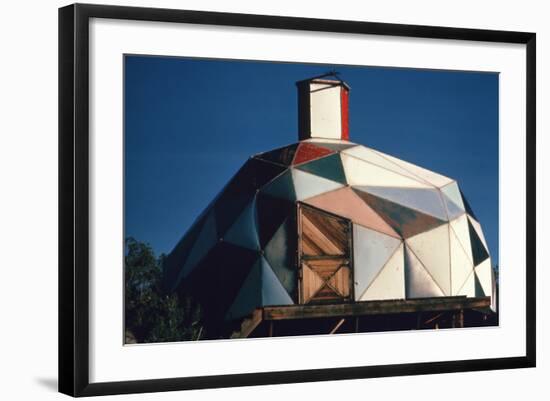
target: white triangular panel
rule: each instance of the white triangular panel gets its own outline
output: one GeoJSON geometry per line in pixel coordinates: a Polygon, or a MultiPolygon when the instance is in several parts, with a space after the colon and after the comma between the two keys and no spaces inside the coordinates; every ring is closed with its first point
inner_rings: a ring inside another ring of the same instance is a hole
{"type": "Polygon", "coordinates": [[[431,188],[430,184],[426,184],[396,173],[349,155],[341,154],[342,162],[348,184],[353,185],[391,187],[426,188],[431,188]]]}
{"type": "Polygon", "coordinates": [[[473,271],[473,269],[466,279],[462,286],[455,295],[458,296],[474,297],[476,296],[475,285],[475,275],[473,271]]]}
{"type": "Polygon", "coordinates": [[[359,145],[347,149],[342,151],[343,154],[347,154],[391,171],[407,177],[419,182],[423,184],[431,184],[418,177],[411,173],[394,163],[387,159],[383,156],[373,150],[361,145],[359,145]]]}
{"type": "Polygon", "coordinates": [[[449,225],[445,224],[429,231],[414,236],[406,240],[407,244],[443,291],[445,295],[451,295],[450,260],[449,237],[449,225]]]}
{"type": "Polygon", "coordinates": [[[485,296],[491,296],[492,292],[492,274],[491,260],[490,257],[474,268],[477,276],[483,290],[485,296]]]}
{"type": "Polygon", "coordinates": [[[458,187],[458,185],[455,181],[441,188],[442,193],[446,196],[457,206],[464,210],[464,205],[460,191],[458,187]]]}
{"type": "Polygon", "coordinates": [[[302,200],[313,197],[320,194],[344,187],[344,185],[340,183],[296,169],[292,169],[292,174],[296,196],[297,200],[302,200]]]}
{"type": "Polygon", "coordinates": [[[433,279],[413,252],[409,248],[408,246],[405,246],[405,279],[406,299],[445,296],[441,289],[433,279]]]}
{"type": "Polygon", "coordinates": [[[353,251],[355,296],[357,301],[392,255],[401,243],[401,240],[355,224],[353,227],[353,251]]]}
{"type": "Polygon", "coordinates": [[[376,151],[376,152],[403,168],[409,172],[439,188],[454,181],[450,178],[436,173],[421,167],[386,154],[376,151]]]}
{"type": "Polygon", "coordinates": [[[361,301],[391,299],[405,299],[405,293],[404,259],[404,245],[401,243],[397,249],[379,273],[371,284],[360,298],[361,301]]]}
{"type": "Polygon", "coordinates": [[[468,220],[466,214],[464,214],[459,217],[455,219],[450,222],[451,228],[452,230],[470,261],[473,261],[468,223],[468,220]]]}
{"type": "Polygon", "coordinates": [[[473,270],[473,263],[464,250],[453,230],[450,230],[450,242],[451,264],[451,273],[452,295],[463,295],[459,293],[465,284],[466,280],[473,270]]]}

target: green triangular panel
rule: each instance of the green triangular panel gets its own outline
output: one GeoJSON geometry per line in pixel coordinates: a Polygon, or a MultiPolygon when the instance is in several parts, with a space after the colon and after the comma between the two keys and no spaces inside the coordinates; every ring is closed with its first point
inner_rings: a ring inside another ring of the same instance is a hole
{"type": "Polygon", "coordinates": [[[346,179],[340,156],[339,154],[334,154],[297,166],[298,169],[317,175],[330,180],[346,184],[346,179]]]}
{"type": "Polygon", "coordinates": [[[489,257],[489,254],[478,235],[476,231],[468,220],[468,225],[472,252],[473,262],[474,266],[477,266],[489,257]]]}
{"type": "Polygon", "coordinates": [[[265,193],[277,198],[288,199],[286,200],[295,201],[296,199],[296,195],[293,182],[291,170],[287,170],[287,171],[275,178],[261,189],[261,192],[265,193]]]}

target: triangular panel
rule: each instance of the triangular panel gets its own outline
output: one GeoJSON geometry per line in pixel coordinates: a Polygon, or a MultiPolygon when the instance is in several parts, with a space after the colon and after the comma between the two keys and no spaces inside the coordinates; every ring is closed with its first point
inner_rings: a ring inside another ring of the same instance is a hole
{"type": "Polygon", "coordinates": [[[259,236],[257,230],[257,223],[255,199],[254,197],[253,201],[248,204],[232,226],[229,229],[223,237],[224,241],[255,250],[260,250],[259,236]]]}
{"type": "Polygon", "coordinates": [[[491,260],[487,259],[479,265],[475,267],[475,273],[480,285],[483,290],[483,294],[479,296],[492,296],[492,273],[491,260]]]}
{"type": "Polygon", "coordinates": [[[437,189],[433,188],[401,188],[385,187],[363,186],[357,186],[356,188],[364,192],[370,193],[376,196],[390,201],[434,217],[442,221],[447,220],[447,215],[440,196],[437,189]]]}
{"type": "Polygon", "coordinates": [[[409,238],[419,233],[424,232],[439,226],[446,222],[436,218],[408,208],[398,204],[365,192],[358,190],[354,190],[358,195],[397,232],[404,238],[409,238]]]}
{"type": "Polygon", "coordinates": [[[262,279],[261,277],[262,285],[262,306],[275,305],[290,305],[294,303],[293,301],[265,259],[261,256],[262,279]]]}
{"type": "Polygon", "coordinates": [[[411,173],[439,188],[448,184],[454,181],[448,177],[442,175],[421,167],[397,158],[380,152],[376,151],[378,153],[411,173]]]}
{"type": "Polygon", "coordinates": [[[431,186],[383,168],[346,154],[341,154],[342,161],[348,184],[355,186],[370,186],[393,187],[422,188],[431,188],[431,186]]]}
{"type": "Polygon", "coordinates": [[[450,256],[449,239],[449,225],[443,225],[434,229],[417,235],[407,239],[406,243],[433,278],[446,296],[451,296],[451,290],[450,256]]]}
{"type": "Polygon", "coordinates": [[[341,152],[343,153],[355,157],[375,165],[407,177],[425,184],[432,185],[421,178],[413,174],[386,158],[381,154],[371,149],[361,145],[358,145],[347,149],[341,152]]]}
{"type": "Polygon", "coordinates": [[[269,263],[278,279],[289,294],[294,294],[297,283],[295,262],[297,248],[296,225],[295,219],[290,215],[277,230],[265,247],[264,251],[264,255],[269,263]]]}
{"type": "Polygon", "coordinates": [[[474,267],[478,265],[490,257],[488,251],[485,247],[471,223],[468,221],[469,232],[470,236],[471,247],[474,267]]]}
{"type": "Polygon", "coordinates": [[[472,270],[466,279],[462,286],[455,295],[460,296],[472,297],[476,297],[476,280],[474,271],[472,270]]]}
{"type": "Polygon", "coordinates": [[[286,166],[291,164],[299,144],[293,144],[287,146],[270,151],[259,154],[254,157],[256,158],[286,166]]]}
{"type": "Polygon", "coordinates": [[[452,295],[463,295],[459,293],[465,284],[466,280],[473,270],[473,265],[471,260],[466,253],[464,248],[457,237],[454,230],[450,229],[450,241],[451,263],[451,273],[452,295]]]}
{"type": "Polygon", "coordinates": [[[405,246],[405,279],[406,297],[407,299],[444,296],[444,294],[440,288],[433,279],[413,252],[412,252],[408,246],[405,246]]]}
{"type": "Polygon", "coordinates": [[[478,235],[479,238],[482,242],[485,247],[485,249],[489,249],[484,235],[480,224],[473,218],[469,216],[467,216],[467,218],[470,223],[475,230],[478,235]]]}
{"type": "Polygon", "coordinates": [[[296,169],[292,169],[292,176],[294,183],[295,195],[297,200],[302,200],[327,192],[343,187],[343,184],[333,181],[296,169]]]}
{"type": "Polygon", "coordinates": [[[361,301],[390,299],[404,299],[405,297],[404,253],[404,247],[401,243],[397,249],[367,289],[360,298],[361,301]]]}
{"type": "Polygon", "coordinates": [[[445,203],[449,218],[451,220],[457,217],[462,214],[464,214],[465,210],[460,191],[456,182],[453,182],[441,188],[442,197],[445,203]]]}
{"type": "Polygon", "coordinates": [[[293,183],[291,170],[290,169],[275,178],[261,189],[261,192],[277,198],[285,199],[291,201],[296,201],[296,196],[295,189],[293,183]]]}
{"type": "Polygon", "coordinates": [[[355,224],[353,227],[353,249],[355,297],[357,301],[399,246],[402,242],[398,239],[382,234],[378,232],[355,224]]]}
{"type": "Polygon", "coordinates": [[[219,240],[216,227],[215,219],[213,211],[211,211],[206,218],[199,234],[195,242],[191,248],[189,255],[185,263],[180,272],[178,279],[178,281],[187,276],[216,244],[217,244],[219,240]]]}
{"type": "Polygon", "coordinates": [[[471,249],[469,229],[467,215],[464,213],[459,217],[455,219],[450,222],[451,229],[454,233],[464,251],[472,264],[473,260],[471,249]]]}
{"type": "Polygon", "coordinates": [[[170,254],[163,260],[163,267],[162,284],[164,289],[171,292],[175,290],[179,283],[178,278],[182,272],[182,269],[189,255],[191,249],[195,243],[203,227],[207,215],[201,215],[187,232],[180,240],[170,254]]]}
{"type": "Polygon", "coordinates": [[[322,194],[312,198],[307,199],[303,202],[329,212],[349,219],[354,223],[394,237],[399,238],[399,234],[349,187],[346,187],[322,194]]]}
{"type": "Polygon", "coordinates": [[[346,184],[346,179],[340,156],[339,154],[331,154],[333,155],[326,156],[301,165],[296,167],[299,169],[318,176],[334,181],[344,184],[346,184]]]}
{"type": "Polygon", "coordinates": [[[275,233],[283,223],[289,216],[294,216],[296,212],[296,207],[295,203],[280,198],[276,198],[260,192],[257,197],[256,201],[260,244],[263,247],[269,242],[275,233]]]}
{"type": "Polygon", "coordinates": [[[315,145],[311,143],[301,142],[299,145],[293,160],[293,164],[298,164],[305,163],[310,161],[315,160],[328,155],[334,153],[334,151],[325,147],[315,145]]]}
{"type": "Polygon", "coordinates": [[[261,277],[262,273],[261,262],[261,258],[256,261],[242,285],[237,295],[226,314],[226,319],[230,320],[242,317],[247,315],[254,310],[254,309],[262,304],[262,298],[261,277]]]}
{"type": "Polygon", "coordinates": [[[286,170],[285,167],[269,162],[253,158],[250,158],[224,188],[213,202],[218,232],[223,235],[255,195],[258,189],[286,170]]]}

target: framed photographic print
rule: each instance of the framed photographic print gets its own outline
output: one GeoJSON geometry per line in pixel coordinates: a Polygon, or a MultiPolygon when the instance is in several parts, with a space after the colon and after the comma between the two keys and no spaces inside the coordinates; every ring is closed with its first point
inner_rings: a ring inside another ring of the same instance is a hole
{"type": "Polygon", "coordinates": [[[175,10],[77,4],[59,9],[59,390],[66,394],[82,396],[528,367],[535,366],[535,33],[530,33],[175,10]]]}

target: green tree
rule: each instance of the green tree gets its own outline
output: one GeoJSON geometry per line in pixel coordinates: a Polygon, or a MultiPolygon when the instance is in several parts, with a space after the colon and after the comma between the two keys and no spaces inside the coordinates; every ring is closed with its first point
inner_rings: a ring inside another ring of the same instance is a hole
{"type": "Polygon", "coordinates": [[[128,237],[125,242],[125,337],[127,343],[138,342],[164,342],[200,339],[204,335],[201,322],[201,308],[189,297],[180,298],[175,294],[164,294],[161,288],[163,254],[158,259],[149,245],[128,237]]]}

